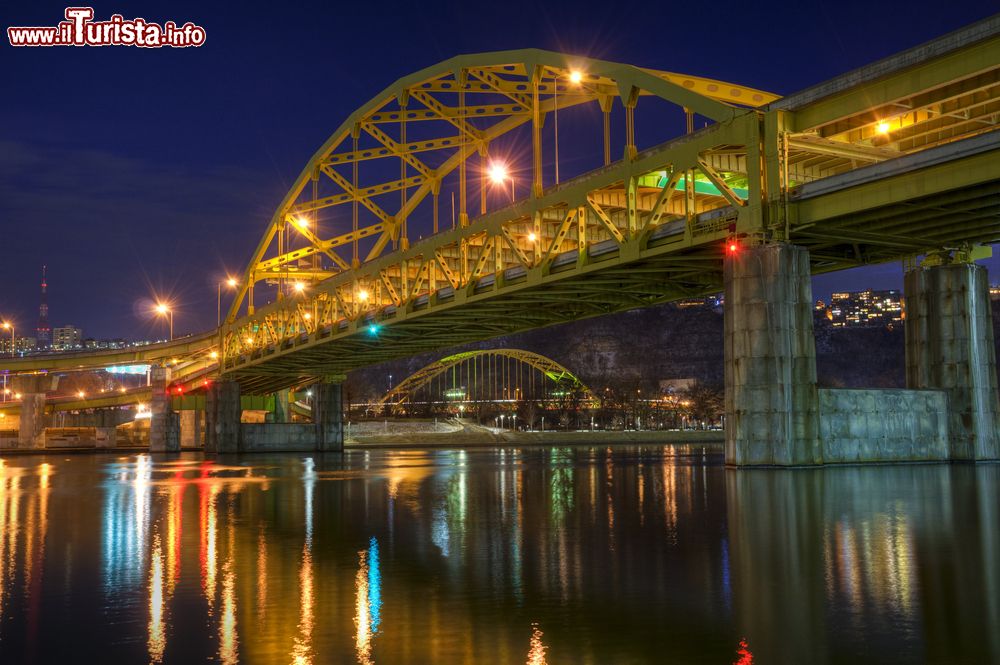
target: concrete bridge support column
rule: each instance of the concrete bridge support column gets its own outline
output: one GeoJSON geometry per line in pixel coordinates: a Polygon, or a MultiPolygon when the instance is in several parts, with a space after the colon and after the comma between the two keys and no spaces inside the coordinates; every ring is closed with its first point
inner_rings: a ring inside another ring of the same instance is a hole
{"type": "Polygon", "coordinates": [[[23,393],[22,396],[19,425],[18,447],[24,449],[45,448],[45,422],[46,418],[44,412],[46,399],[45,392],[39,393],[23,393]]]}
{"type": "Polygon", "coordinates": [[[726,464],[739,466],[774,465],[784,466],[821,464],[823,460],[819,434],[818,394],[816,382],[815,342],[813,337],[811,279],[808,250],[785,243],[742,248],[726,258],[724,268],[725,312],[726,450],[726,464]]]}
{"type": "Polygon", "coordinates": [[[968,263],[951,263],[942,265],[918,267],[907,272],[904,279],[906,302],[905,334],[907,387],[914,389],[937,389],[946,391],[948,398],[949,457],[954,460],[1000,460],[1000,412],[994,340],[987,271],[984,267],[968,263]]]}
{"type": "Polygon", "coordinates": [[[117,410],[107,409],[100,409],[95,413],[96,443],[96,448],[115,448],[117,445],[117,426],[119,423],[119,415],[117,410]]]}
{"type": "Polygon", "coordinates": [[[170,376],[170,370],[165,367],[153,366],[150,371],[150,384],[152,393],[150,409],[151,416],[150,423],[150,452],[178,452],[180,448],[180,425],[178,415],[172,410],[172,401],[168,391],[170,376]]]}
{"type": "Polygon", "coordinates": [[[314,387],[312,407],[313,411],[313,417],[316,429],[316,445],[318,451],[342,451],[344,442],[343,417],[342,381],[326,381],[314,387]]]}
{"type": "Polygon", "coordinates": [[[201,425],[200,420],[201,412],[198,410],[185,410],[180,412],[180,444],[181,448],[196,448],[201,446],[201,425]]]}
{"type": "Polygon", "coordinates": [[[242,414],[240,387],[239,382],[219,380],[211,384],[206,396],[205,451],[211,453],[234,453],[240,451],[240,426],[242,414]]]}
{"type": "Polygon", "coordinates": [[[45,375],[30,375],[14,377],[13,388],[22,393],[19,423],[18,448],[24,449],[39,448],[45,448],[45,428],[47,424],[47,418],[45,414],[46,392],[53,385],[51,377],[45,375]]]}
{"type": "Polygon", "coordinates": [[[290,405],[290,389],[285,389],[279,391],[274,394],[274,411],[268,414],[268,418],[267,422],[282,423],[287,423],[291,422],[290,405]]]}

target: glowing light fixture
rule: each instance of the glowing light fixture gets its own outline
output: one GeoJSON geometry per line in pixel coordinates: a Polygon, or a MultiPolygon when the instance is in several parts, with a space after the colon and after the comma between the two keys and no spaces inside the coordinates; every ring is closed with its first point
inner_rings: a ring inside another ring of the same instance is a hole
{"type": "Polygon", "coordinates": [[[886,121],[883,120],[878,123],[876,127],[877,132],[881,134],[887,134],[890,130],[890,124],[886,121]]]}
{"type": "Polygon", "coordinates": [[[529,242],[535,242],[537,239],[536,233],[533,232],[529,233],[528,238],[529,242]]]}
{"type": "Polygon", "coordinates": [[[379,326],[377,324],[373,323],[369,325],[368,330],[371,335],[377,335],[379,330],[379,326]]]}
{"type": "Polygon", "coordinates": [[[294,287],[295,291],[299,293],[303,293],[305,289],[305,284],[302,282],[295,282],[294,287]]]}
{"type": "Polygon", "coordinates": [[[580,84],[583,77],[582,73],[578,70],[571,70],[569,77],[570,82],[574,84],[580,84]]]}
{"type": "Polygon", "coordinates": [[[508,179],[509,175],[508,169],[505,164],[498,162],[492,162],[489,169],[488,174],[491,181],[495,184],[501,184],[508,179]]]}
{"type": "Polygon", "coordinates": [[[362,289],[358,292],[358,296],[359,300],[363,302],[368,300],[369,296],[369,294],[367,290],[362,289]]]}
{"type": "Polygon", "coordinates": [[[210,354],[210,358],[214,360],[218,358],[219,355],[217,351],[212,351],[210,354]]]}

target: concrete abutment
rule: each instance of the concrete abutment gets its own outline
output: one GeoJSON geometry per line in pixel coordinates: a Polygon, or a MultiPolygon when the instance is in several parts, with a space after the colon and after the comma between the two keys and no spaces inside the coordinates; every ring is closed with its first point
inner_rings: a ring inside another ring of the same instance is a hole
{"type": "Polygon", "coordinates": [[[726,464],[733,466],[809,466],[836,463],[868,463],[1000,459],[1000,407],[986,268],[962,262],[920,267],[906,273],[906,390],[867,390],[817,389],[809,254],[806,249],[785,244],[768,244],[744,248],[726,258],[724,274],[725,292],[726,464]]]}
{"type": "Polygon", "coordinates": [[[940,265],[925,265],[907,271],[904,280],[906,303],[906,379],[908,388],[941,390],[947,395],[948,458],[952,460],[983,461],[1000,459],[1000,412],[995,351],[988,278],[985,267],[969,263],[947,263],[940,265]]]}

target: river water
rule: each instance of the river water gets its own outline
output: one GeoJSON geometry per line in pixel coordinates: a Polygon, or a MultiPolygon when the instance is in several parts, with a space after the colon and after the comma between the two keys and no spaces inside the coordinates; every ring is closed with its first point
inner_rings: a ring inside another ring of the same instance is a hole
{"type": "Polygon", "coordinates": [[[11,456],[0,461],[0,663],[583,663],[1000,663],[1000,465],[927,465],[783,471],[727,471],[717,450],[680,446],[404,450],[203,459],[199,456],[11,456]]]}

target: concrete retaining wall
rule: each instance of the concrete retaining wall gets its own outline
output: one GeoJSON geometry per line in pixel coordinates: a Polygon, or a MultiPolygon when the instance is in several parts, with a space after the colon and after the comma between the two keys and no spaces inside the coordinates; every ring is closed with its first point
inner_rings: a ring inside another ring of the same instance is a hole
{"type": "Polygon", "coordinates": [[[929,390],[867,390],[819,389],[820,435],[823,447],[823,459],[825,463],[890,462],[908,461],[940,461],[949,459],[948,400],[945,391],[929,390]]]}
{"type": "MultiPolygon", "coordinates": [[[[240,452],[309,452],[318,450],[316,425],[310,423],[242,423],[240,427],[241,443],[240,452]]],[[[333,440],[339,425],[328,426],[328,440],[333,440]]]]}

